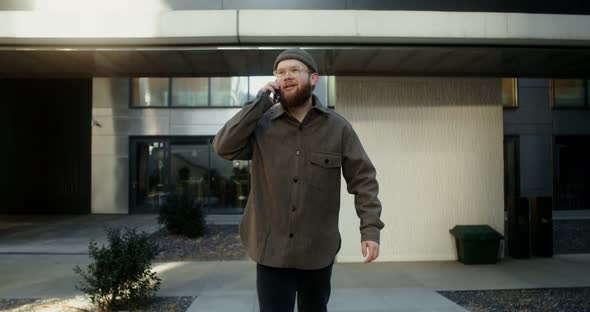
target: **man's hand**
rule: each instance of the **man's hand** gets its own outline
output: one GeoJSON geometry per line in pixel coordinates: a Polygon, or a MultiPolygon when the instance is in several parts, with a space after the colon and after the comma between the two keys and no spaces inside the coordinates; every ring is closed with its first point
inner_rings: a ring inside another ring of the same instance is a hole
{"type": "Polygon", "coordinates": [[[280,85],[277,81],[273,81],[268,83],[260,89],[260,92],[265,93],[270,97],[274,105],[280,101],[279,96],[280,98],[280,85]]]}
{"type": "Polygon", "coordinates": [[[376,259],[379,255],[379,244],[373,241],[364,241],[361,243],[362,253],[363,257],[365,257],[365,259],[364,263],[370,263],[376,259]],[[368,258],[367,255],[367,249],[368,251],[368,258]]]}
{"type": "Polygon", "coordinates": [[[275,91],[280,89],[280,85],[277,81],[273,81],[268,83],[260,89],[261,92],[266,93],[274,93],[275,91]]]}

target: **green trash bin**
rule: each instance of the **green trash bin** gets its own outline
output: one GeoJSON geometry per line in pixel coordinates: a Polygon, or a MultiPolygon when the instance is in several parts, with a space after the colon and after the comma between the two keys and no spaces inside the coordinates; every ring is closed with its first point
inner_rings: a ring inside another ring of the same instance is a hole
{"type": "Polygon", "coordinates": [[[497,262],[499,247],[499,243],[503,236],[488,225],[458,225],[449,231],[455,238],[459,261],[465,264],[494,264],[497,262]]]}

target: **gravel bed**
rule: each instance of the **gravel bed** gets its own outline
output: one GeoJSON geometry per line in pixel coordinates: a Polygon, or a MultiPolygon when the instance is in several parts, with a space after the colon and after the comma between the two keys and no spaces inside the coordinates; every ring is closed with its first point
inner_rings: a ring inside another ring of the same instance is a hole
{"type": "Polygon", "coordinates": [[[557,288],[535,289],[495,290],[461,291],[439,291],[440,294],[468,310],[472,312],[542,311],[563,312],[590,312],[590,287],[577,287],[575,288],[557,288]]]}
{"type": "MultiPolygon", "coordinates": [[[[80,296],[76,298],[35,298],[13,299],[0,299],[0,311],[13,312],[27,312],[31,311],[40,312],[84,312],[95,311],[89,301],[80,296]]],[[[169,312],[185,312],[192,303],[196,297],[190,296],[183,296],[181,297],[155,297],[153,301],[144,308],[134,311],[141,312],[158,312],[162,311],[169,312]]]]}
{"type": "Polygon", "coordinates": [[[161,248],[161,252],[154,261],[158,262],[177,261],[201,261],[224,260],[243,260],[247,259],[246,253],[241,243],[239,235],[238,225],[207,225],[206,234],[202,237],[193,239],[178,235],[171,234],[164,228],[150,236],[161,248]]]}
{"type": "Polygon", "coordinates": [[[590,253],[590,220],[553,220],[554,253],[559,254],[584,253],[590,253]]]}

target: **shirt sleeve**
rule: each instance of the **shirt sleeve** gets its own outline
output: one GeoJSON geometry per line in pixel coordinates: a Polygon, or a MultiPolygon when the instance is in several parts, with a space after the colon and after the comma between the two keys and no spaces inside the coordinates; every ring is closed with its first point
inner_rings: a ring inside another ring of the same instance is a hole
{"type": "Polygon", "coordinates": [[[357,135],[350,125],[347,125],[343,133],[343,154],[342,171],[347,184],[347,189],[349,193],[354,195],[356,212],[360,220],[361,241],[369,241],[380,242],[380,230],[385,226],[380,218],[382,207],[378,198],[379,186],[376,177],[376,171],[365,151],[357,135]]]}
{"type": "Polygon", "coordinates": [[[259,92],[258,96],[250,102],[246,103],[242,109],[225,124],[215,137],[212,144],[215,152],[223,158],[230,160],[250,160],[252,156],[252,148],[253,134],[257,123],[264,113],[274,105],[269,96],[264,93],[259,92]]]}

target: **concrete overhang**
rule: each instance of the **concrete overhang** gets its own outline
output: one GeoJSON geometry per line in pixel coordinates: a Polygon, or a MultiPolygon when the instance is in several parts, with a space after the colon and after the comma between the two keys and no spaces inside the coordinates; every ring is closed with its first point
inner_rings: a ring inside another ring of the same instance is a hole
{"type": "Polygon", "coordinates": [[[97,12],[0,12],[0,76],[6,77],[168,76],[205,76],[270,75],[275,57],[283,48],[296,46],[308,48],[317,59],[322,74],[339,75],[551,77],[587,77],[590,72],[590,16],[506,13],[388,11],[259,10],[210,10],[206,11],[118,12],[101,11],[97,12]]]}
{"type": "MultiPolygon", "coordinates": [[[[381,76],[459,76],[488,77],[536,77],[573,78],[588,77],[590,72],[590,50],[569,48],[476,47],[412,46],[372,46],[368,47],[348,46],[303,46],[309,50],[319,64],[321,75],[381,76]]],[[[21,48],[14,50],[0,50],[0,77],[81,77],[104,76],[227,76],[271,75],[274,59],[282,49],[289,47],[252,47],[244,46],[232,47],[224,46],[202,48],[186,47],[54,48],[21,48]]]]}

